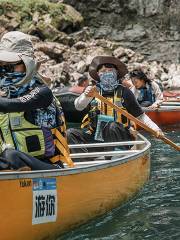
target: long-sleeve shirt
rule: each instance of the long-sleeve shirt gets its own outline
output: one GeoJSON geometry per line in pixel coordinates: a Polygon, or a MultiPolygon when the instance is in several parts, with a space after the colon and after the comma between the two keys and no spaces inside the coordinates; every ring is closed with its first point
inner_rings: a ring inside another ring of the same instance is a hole
{"type": "MultiPolygon", "coordinates": [[[[123,105],[127,110],[127,111],[135,117],[136,117],[145,124],[149,127],[156,131],[159,131],[160,129],[143,111],[132,93],[128,88],[124,87],[123,86],[122,97],[123,101],[123,105]]],[[[91,102],[93,98],[92,97],[88,97],[83,93],[75,100],[75,108],[80,111],[84,110],[90,103],[91,102]]]]}
{"type": "Polygon", "coordinates": [[[53,95],[51,90],[45,85],[37,85],[36,87],[27,93],[18,98],[14,98],[0,97],[0,112],[4,113],[19,112],[25,112],[25,118],[29,121],[34,124],[34,112],[38,109],[45,109],[50,106],[53,101],[53,95]]]}
{"type": "MultiPolygon", "coordinates": [[[[157,83],[153,81],[151,83],[152,90],[154,94],[155,98],[155,102],[152,104],[155,104],[160,105],[163,101],[163,94],[160,89],[157,83]]],[[[134,86],[133,85],[130,89],[133,93],[134,94],[136,99],[138,99],[140,95],[140,91],[134,86]]]]}

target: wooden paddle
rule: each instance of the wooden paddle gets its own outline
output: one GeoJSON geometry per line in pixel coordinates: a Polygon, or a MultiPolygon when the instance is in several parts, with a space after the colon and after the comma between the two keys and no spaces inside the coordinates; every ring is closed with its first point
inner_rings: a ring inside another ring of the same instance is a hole
{"type": "Polygon", "coordinates": [[[94,97],[98,98],[100,100],[105,103],[109,106],[111,107],[125,116],[130,120],[134,121],[135,123],[144,129],[148,132],[154,135],[155,137],[160,139],[174,148],[178,151],[180,151],[180,146],[177,145],[173,142],[164,136],[157,137],[156,135],[156,131],[149,127],[132,115],[126,111],[116,105],[112,103],[102,96],[97,92],[95,92],[94,95],[94,97]]]}

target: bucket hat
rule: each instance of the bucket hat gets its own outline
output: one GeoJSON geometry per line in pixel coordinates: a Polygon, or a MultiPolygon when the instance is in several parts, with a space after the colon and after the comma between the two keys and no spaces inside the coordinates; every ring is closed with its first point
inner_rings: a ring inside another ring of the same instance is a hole
{"type": "Polygon", "coordinates": [[[123,63],[118,59],[112,56],[96,56],[92,61],[89,67],[89,73],[92,78],[96,81],[99,81],[98,70],[99,66],[105,64],[111,64],[115,66],[117,70],[118,74],[118,77],[121,78],[128,72],[126,65],[123,63]]]}
{"type": "Polygon", "coordinates": [[[3,35],[2,39],[1,37],[0,48],[0,60],[1,62],[14,63],[21,61],[21,56],[27,56],[31,58],[34,58],[34,51],[32,43],[30,40],[28,35],[18,31],[12,31],[3,35]]]}
{"type": "Polygon", "coordinates": [[[17,83],[16,86],[20,86],[25,84],[29,81],[36,75],[43,81],[42,76],[40,76],[37,72],[39,65],[35,58],[33,45],[30,39],[30,36],[26,34],[19,31],[10,31],[12,32],[5,33],[1,39],[0,44],[0,62],[4,64],[5,63],[12,64],[17,63],[22,61],[25,65],[26,69],[26,76],[20,81],[22,82],[17,83]]]}

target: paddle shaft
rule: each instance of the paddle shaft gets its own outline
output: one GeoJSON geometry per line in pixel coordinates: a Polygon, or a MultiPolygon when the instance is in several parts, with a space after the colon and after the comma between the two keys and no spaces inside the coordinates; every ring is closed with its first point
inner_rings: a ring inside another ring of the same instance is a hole
{"type": "MultiPolygon", "coordinates": [[[[130,120],[134,121],[135,123],[144,129],[148,132],[149,132],[155,136],[156,137],[157,137],[156,135],[156,131],[149,127],[132,115],[126,111],[109,101],[97,92],[95,92],[94,96],[111,107],[125,116],[130,120]]],[[[162,140],[166,143],[170,145],[177,150],[180,151],[180,147],[170,140],[164,136],[161,136],[158,138],[162,140]]]]}

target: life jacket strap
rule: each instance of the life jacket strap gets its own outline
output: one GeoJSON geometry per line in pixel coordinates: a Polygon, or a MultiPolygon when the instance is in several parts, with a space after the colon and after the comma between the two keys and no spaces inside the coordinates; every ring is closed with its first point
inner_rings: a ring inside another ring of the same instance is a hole
{"type": "Polygon", "coordinates": [[[67,150],[70,154],[70,152],[69,147],[67,143],[66,139],[62,134],[56,127],[55,129],[51,129],[52,134],[54,134],[57,139],[58,139],[61,144],[63,144],[63,145],[67,150]]]}
{"type": "Polygon", "coordinates": [[[53,157],[49,160],[54,164],[57,163],[59,161],[61,161],[67,163],[65,156],[59,155],[57,155],[53,157]]]}
{"type": "Polygon", "coordinates": [[[58,141],[58,139],[57,139],[55,140],[54,141],[55,145],[59,150],[61,153],[60,157],[62,161],[66,163],[71,167],[75,166],[74,165],[74,164],[70,157],[69,153],[65,147],[61,144],[62,143],[58,141]]]}
{"type": "Polygon", "coordinates": [[[88,126],[89,123],[90,125],[90,122],[88,118],[87,121],[82,123],[81,126],[81,128],[84,128],[88,126]]]}
{"type": "Polygon", "coordinates": [[[62,161],[66,163],[71,167],[75,166],[74,165],[74,164],[70,157],[70,152],[69,147],[66,140],[63,136],[58,129],[52,129],[52,134],[54,134],[56,138],[54,141],[54,143],[57,148],[60,152],[62,154],[53,157],[49,159],[54,163],[60,160],[61,161],[62,161]]]}

